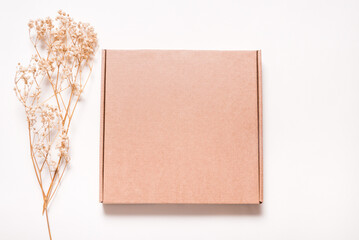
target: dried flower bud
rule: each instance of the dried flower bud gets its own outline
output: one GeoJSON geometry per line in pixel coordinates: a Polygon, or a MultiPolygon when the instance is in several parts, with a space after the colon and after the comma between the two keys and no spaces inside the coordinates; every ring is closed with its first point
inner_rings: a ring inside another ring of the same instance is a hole
{"type": "Polygon", "coordinates": [[[28,24],[29,29],[33,28],[34,26],[34,21],[32,20],[30,20],[28,24]]]}

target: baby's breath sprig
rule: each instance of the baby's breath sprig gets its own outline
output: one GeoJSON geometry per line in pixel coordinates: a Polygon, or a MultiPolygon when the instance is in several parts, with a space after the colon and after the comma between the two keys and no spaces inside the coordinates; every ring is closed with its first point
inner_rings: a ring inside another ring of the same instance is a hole
{"type": "Polygon", "coordinates": [[[49,237],[52,239],[49,223],[48,214],[49,203],[55,194],[70,160],[69,153],[69,128],[75,109],[92,72],[93,59],[97,45],[97,37],[93,27],[86,23],[76,22],[66,13],[60,10],[54,20],[48,17],[44,19],[30,20],[28,24],[30,40],[34,48],[35,53],[32,57],[28,66],[23,66],[19,62],[15,76],[15,85],[14,90],[17,97],[25,109],[29,134],[30,155],[37,181],[40,187],[43,200],[43,211],[46,215],[49,237]]]}

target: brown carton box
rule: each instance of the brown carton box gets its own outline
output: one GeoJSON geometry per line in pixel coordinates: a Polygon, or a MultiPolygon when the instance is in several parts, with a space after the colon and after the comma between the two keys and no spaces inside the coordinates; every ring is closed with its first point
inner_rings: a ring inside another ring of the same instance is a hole
{"type": "Polygon", "coordinates": [[[118,203],[123,204],[136,203],[213,204],[260,204],[263,198],[262,159],[262,117],[261,76],[261,51],[199,51],[177,50],[103,50],[102,87],[100,174],[100,201],[107,204],[118,203]]]}

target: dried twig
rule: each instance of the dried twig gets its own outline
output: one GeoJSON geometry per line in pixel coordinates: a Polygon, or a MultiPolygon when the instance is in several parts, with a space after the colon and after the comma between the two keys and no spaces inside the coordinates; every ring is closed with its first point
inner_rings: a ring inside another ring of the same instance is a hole
{"type": "Polygon", "coordinates": [[[22,66],[19,62],[15,78],[15,85],[14,90],[19,100],[24,106],[28,124],[30,151],[30,155],[37,181],[40,187],[43,200],[43,215],[45,212],[50,240],[52,239],[48,216],[48,206],[58,188],[69,162],[69,141],[68,134],[70,125],[75,109],[92,71],[92,61],[97,45],[97,36],[93,28],[88,24],[74,21],[69,15],[60,10],[55,20],[49,18],[32,20],[28,23],[30,40],[33,45],[35,52],[28,66],[22,66]]]}

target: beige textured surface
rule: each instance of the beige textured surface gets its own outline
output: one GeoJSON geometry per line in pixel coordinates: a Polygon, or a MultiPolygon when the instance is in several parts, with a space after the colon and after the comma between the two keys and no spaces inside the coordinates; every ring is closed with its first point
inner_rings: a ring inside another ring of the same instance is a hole
{"type": "Polygon", "coordinates": [[[101,180],[100,200],[106,203],[258,203],[262,199],[261,187],[260,152],[261,120],[261,104],[258,97],[260,90],[260,52],[254,51],[182,51],[152,50],[106,50],[105,55],[103,82],[104,90],[101,145],[103,145],[101,157],[102,164],[100,172],[101,180]]]}

